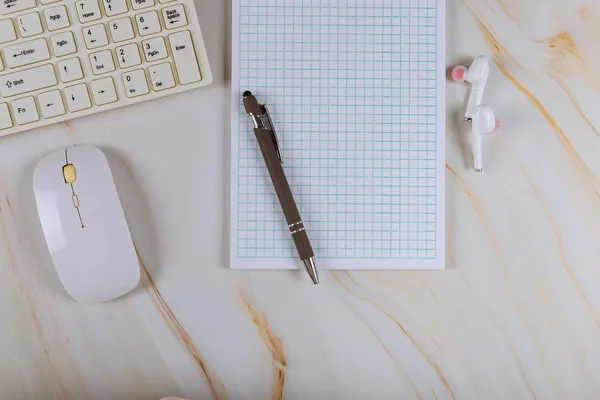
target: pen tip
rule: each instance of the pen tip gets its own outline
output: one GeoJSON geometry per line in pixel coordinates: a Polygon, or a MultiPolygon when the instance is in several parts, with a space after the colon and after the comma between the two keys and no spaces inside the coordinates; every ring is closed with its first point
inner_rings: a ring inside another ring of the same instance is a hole
{"type": "Polygon", "coordinates": [[[245,98],[251,96],[252,96],[252,92],[248,91],[246,91],[243,93],[243,97],[245,98]]]}
{"type": "Polygon", "coordinates": [[[310,258],[305,260],[303,260],[303,262],[308,273],[311,279],[316,286],[319,282],[318,275],[315,263],[313,257],[310,258]]]}

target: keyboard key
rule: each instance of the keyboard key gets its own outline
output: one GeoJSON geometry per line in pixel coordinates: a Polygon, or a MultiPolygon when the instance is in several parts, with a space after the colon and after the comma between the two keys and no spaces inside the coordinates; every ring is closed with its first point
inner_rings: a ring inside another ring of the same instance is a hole
{"type": "Polygon", "coordinates": [[[129,72],[123,74],[123,80],[127,96],[131,98],[147,94],[149,93],[149,89],[144,70],[140,69],[129,72]]]}
{"type": "Polygon", "coordinates": [[[163,37],[156,37],[142,42],[142,44],[146,60],[149,62],[155,61],[166,58],[168,56],[166,47],[165,42],[163,37]]]}
{"type": "Polygon", "coordinates": [[[156,33],[161,31],[161,28],[157,11],[151,11],[146,13],[136,15],[138,30],[141,36],[145,36],[156,33]]]}
{"type": "Polygon", "coordinates": [[[149,72],[154,90],[159,91],[175,87],[175,82],[171,66],[169,62],[149,67],[149,72]]]}
{"type": "Polygon", "coordinates": [[[2,56],[0,54],[0,71],[3,71],[4,69],[4,65],[2,60],[2,56]]]}
{"type": "Polygon", "coordinates": [[[33,12],[33,13],[22,15],[17,18],[17,22],[21,33],[21,36],[25,38],[33,36],[39,34],[43,33],[43,29],[39,14],[38,12],[33,12]]]}
{"type": "Polygon", "coordinates": [[[103,24],[99,24],[93,26],[87,27],[83,29],[84,39],[86,43],[86,47],[89,49],[92,49],[104,46],[108,44],[108,39],[105,28],[103,24]]]}
{"type": "Polygon", "coordinates": [[[19,125],[23,125],[29,123],[38,121],[40,118],[36,107],[34,98],[32,96],[20,99],[13,101],[11,105],[15,119],[16,123],[19,125]]]}
{"type": "Polygon", "coordinates": [[[7,46],[4,51],[6,58],[6,63],[8,68],[14,68],[50,59],[50,53],[45,39],[39,39],[21,43],[11,46],[7,46]]]}
{"type": "Polygon", "coordinates": [[[46,5],[54,3],[55,3],[63,0],[40,0],[40,2],[42,5],[46,5]]]}
{"type": "Polygon", "coordinates": [[[17,39],[17,37],[12,20],[8,19],[0,20],[0,44],[9,42],[13,41],[17,39]]]}
{"type": "Polygon", "coordinates": [[[0,94],[5,98],[53,86],[57,84],[56,76],[52,65],[50,64],[45,65],[8,74],[1,76],[0,94]]]}
{"type": "Polygon", "coordinates": [[[67,102],[68,107],[71,112],[75,112],[91,108],[91,102],[86,84],[82,83],[74,86],[66,87],[64,91],[67,102]]]}
{"type": "Polygon", "coordinates": [[[186,30],[169,35],[169,40],[180,83],[183,85],[193,83],[202,79],[201,73],[199,68],[193,43],[190,31],[186,30]]]}
{"type": "Polygon", "coordinates": [[[89,56],[92,68],[94,75],[99,75],[110,72],[114,71],[115,69],[114,61],[110,50],[105,50],[100,52],[91,54],[89,56]]]}
{"type": "Polygon", "coordinates": [[[111,35],[113,42],[117,43],[128,40],[133,39],[135,36],[131,20],[129,17],[126,17],[121,19],[112,21],[108,24],[111,35]]]}
{"type": "Polygon", "coordinates": [[[116,15],[122,14],[128,12],[129,10],[127,5],[126,0],[103,0],[106,15],[110,17],[116,15]]]}
{"type": "Polygon", "coordinates": [[[70,22],[66,7],[61,5],[56,7],[51,8],[44,10],[46,25],[49,31],[52,31],[68,27],[70,26],[70,22]]]}
{"type": "Polygon", "coordinates": [[[63,100],[61,94],[59,90],[52,91],[43,93],[38,96],[38,102],[40,106],[43,118],[47,119],[62,115],[64,115],[66,112],[63,100]]]}
{"type": "Polygon", "coordinates": [[[97,20],[102,17],[99,5],[97,0],[82,0],[75,3],[79,18],[81,23],[85,23],[97,20]]]}
{"type": "Polygon", "coordinates": [[[183,3],[164,8],[162,10],[165,26],[168,30],[186,26],[188,23],[183,3]]]}
{"type": "Polygon", "coordinates": [[[95,103],[100,106],[118,101],[118,98],[112,77],[107,77],[105,78],[99,79],[91,82],[91,88],[95,103]]]}
{"type": "Polygon", "coordinates": [[[13,127],[13,124],[7,103],[0,103],[0,130],[4,130],[13,127]]]}
{"type": "Polygon", "coordinates": [[[55,56],[59,57],[75,53],[77,52],[77,49],[73,34],[70,30],[62,33],[54,35],[50,38],[55,56]]]}
{"type": "Polygon", "coordinates": [[[132,0],[132,6],[134,10],[138,10],[148,8],[154,6],[155,4],[154,0],[132,0]]]}
{"type": "Polygon", "coordinates": [[[59,73],[61,77],[62,82],[66,83],[81,79],[84,77],[83,71],[81,65],[79,58],[75,57],[67,60],[59,61],[58,66],[59,73]]]}
{"type": "Polygon", "coordinates": [[[138,65],[142,63],[137,44],[133,43],[128,45],[117,48],[116,51],[119,64],[120,68],[127,68],[138,65]]]}
{"type": "Polygon", "coordinates": [[[160,3],[163,4],[175,1],[176,0],[159,0],[160,3]]]}
{"type": "Polygon", "coordinates": [[[33,8],[36,6],[35,0],[2,0],[0,3],[0,14],[4,15],[13,13],[33,8]]]}

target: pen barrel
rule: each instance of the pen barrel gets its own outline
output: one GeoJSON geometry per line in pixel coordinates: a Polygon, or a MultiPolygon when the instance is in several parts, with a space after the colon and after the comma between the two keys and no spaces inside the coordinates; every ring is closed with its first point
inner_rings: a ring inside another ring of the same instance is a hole
{"type": "Polygon", "coordinates": [[[282,165],[272,136],[272,132],[268,130],[260,128],[255,128],[254,130],[258,143],[277,195],[285,218],[292,237],[299,253],[300,259],[305,260],[315,256],[311,246],[298,209],[282,165]]]}
{"type": "Polygon", "coordinates": [[[314,257],[314,253],[309,240],[306,230],[302,230],[292,234],[293,239],[301,260],[306,260],[314,257]]]}

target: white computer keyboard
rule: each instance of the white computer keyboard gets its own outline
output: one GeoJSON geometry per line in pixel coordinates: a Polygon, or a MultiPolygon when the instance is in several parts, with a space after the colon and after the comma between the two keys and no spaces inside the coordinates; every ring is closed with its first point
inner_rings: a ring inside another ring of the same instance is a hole
{"type": "Polygon", "coordinates": [[[193,0],[0,0],[0,136],[10,134],[163,96],[210,84],[212,77],[193,0]]]}

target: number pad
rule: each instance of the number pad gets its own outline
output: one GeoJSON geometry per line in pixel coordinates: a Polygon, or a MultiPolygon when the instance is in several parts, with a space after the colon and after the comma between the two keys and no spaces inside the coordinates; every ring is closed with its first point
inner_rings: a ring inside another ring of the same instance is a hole
{"type": "Polygon", "coordinates": [[[98,25],[91,26],[83,29],[84,38],[86,45],[87,49],[92,49],[104,46],[108,44],[108,39],[104,25],[100,24],[98,25]]]}
{"type": "Polygon", "coordinates": [[[152,11],[146,13],[137,15],[136,17],[139,34],[142,36],[145,36],[156,33],[161,31],[161,28],[157,11],[152,11]]]}
{"type": "Polygon", "coordinates": [[[121,19],[112,21],[108,23],[113,42],[117,43],[132,39],[135,37],[132,23],[130,17],[126,17],[121,19]]]}
{"type": "Polygon", "coordinates": [[[129,11],[126,0],[103,0],[104,7],[106,15],[110,17],[112,16],[119,15],[125,13],[129,11]]]}
{"type": "Polygon", "coordinates": [[[149,89],[144,70],[140,69],[123,74],[123,80],[125,87],[127,96],[130,98],[141,96],[149,93],[149,89]]]}
{"type": "Polygon", "coordinates": [[[119,66],[123,69],[138,65],[142,63],[138,49],[137,45],[134,43],[128,45],[117,48],[116,50],[119,66]]]}
{"type": "Polygon", "coordinates": [[[169,62],[149,67],[149,72],[153,87],[154,91],[159,91],[169,89],[175,87],[175,81],[171,65],[169,62]]]}
{"type": "Polygon", "coordinates": [[[100,52],[91,54],[90,59],[91,64],[94,75],[99,75],[110,72],[114,71],[115,67],[111,51],[109,50],[105,50],[100,52]]]}
{"type": "Polygon", "coordinates": [[[160,60],[165,58],[168,56],[166,47],[164,39],[161,37],[155,37],[157,38],[150,39],[143,42],[142,43],[146,60],[149,62],[160,60]]]}
{"type": "Polygon", "coordinates": [[[81,23],[85,23],[98,20],[102,18],[102,16],[99,5],[97,0],[83,0],[75,3],[79,18],[81,23]]]}

